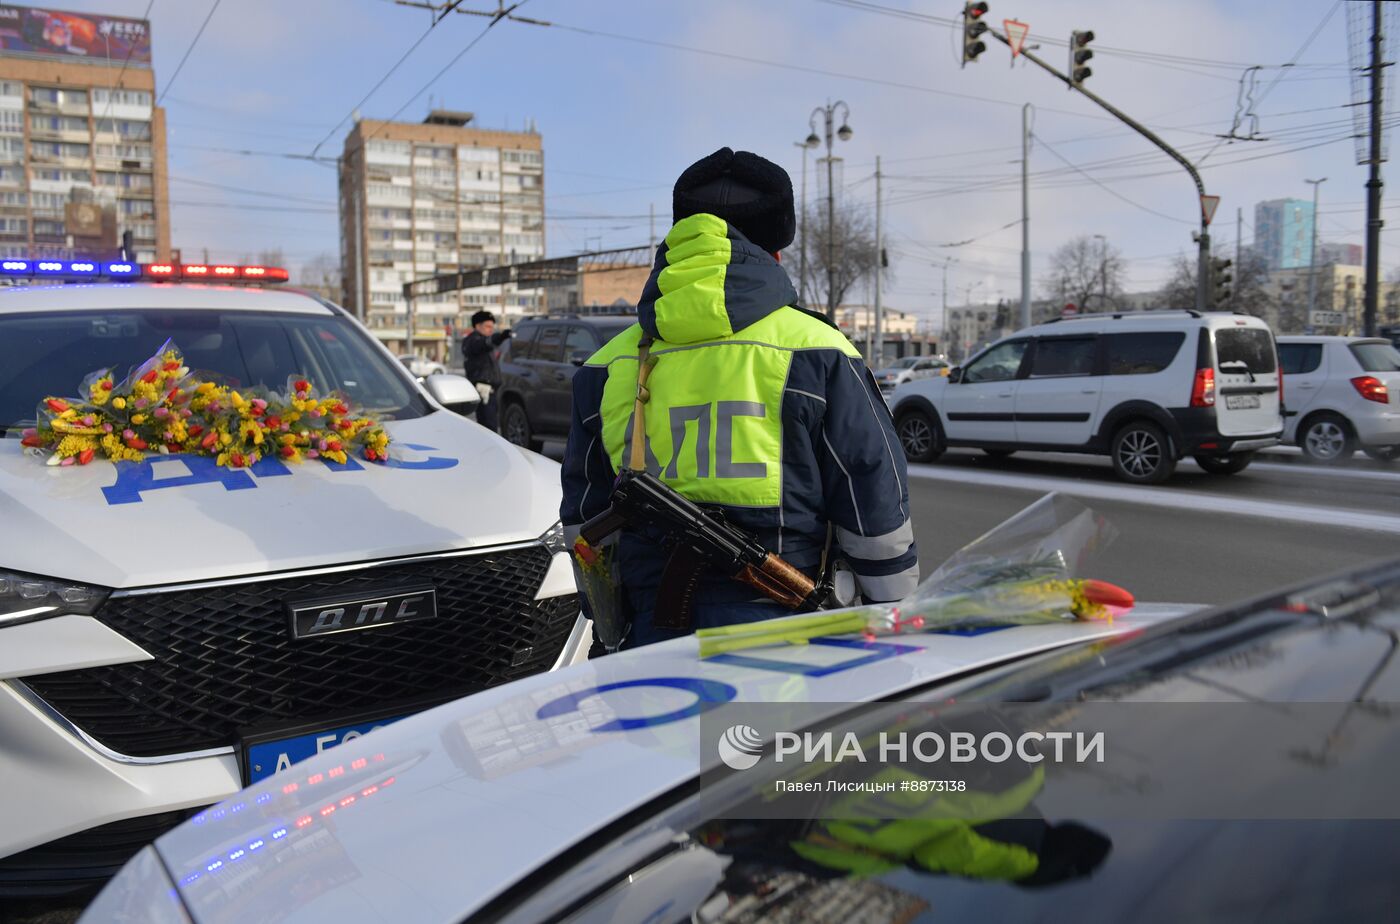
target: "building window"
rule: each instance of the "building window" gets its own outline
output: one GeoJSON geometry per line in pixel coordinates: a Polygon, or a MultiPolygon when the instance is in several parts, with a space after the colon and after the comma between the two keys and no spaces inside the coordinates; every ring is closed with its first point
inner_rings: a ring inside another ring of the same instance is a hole
{"type": "Polygon", "coordinates": [[[24,129],[24,122],[23,113],[18,110],[5,109],[0,111],[0,132],[18,133],[22,133],[24,129]]]}
{"type": "Polygon", "coordinates": [[[32,87],[30,99],[35,104],[84,106],[88,105],[88,92],[83,90],[68,88],[32,87]]]}
{"type": "Polygon", "coordinates": [[[105,106],[110,104],[147,107],[152,107],[152,96],[149,91],[139,90],[95,88],[92,94],[94,105],[105,106]]]}
{"type": "Polygon", "coordinates": [[[97,132],[103,134],[117,134],[123,139],[135,141],[148,141],[152,138],[150,122],[116,119],[99,119],[96,124],[97,132]]]}

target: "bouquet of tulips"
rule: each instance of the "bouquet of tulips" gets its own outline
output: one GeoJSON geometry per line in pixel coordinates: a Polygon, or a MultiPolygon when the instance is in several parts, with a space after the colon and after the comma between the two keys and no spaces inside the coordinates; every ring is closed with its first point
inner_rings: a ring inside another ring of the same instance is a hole
{"type": "Polygon", "coordinates": [[[1052,493],[953,554],[907,598],[894,605],[871,605],[697,631],[702,657],[769,645],[800,644],[822,636],[860,634],[868,639],[900,633],[970,629],[982,627],[1110,619],[1133,608],[1133,595],[1113,584],[1080,576],[1089,558],[1117,534],[1105,520],[1071,498],[1052,493]]]}
{"type": "Polygon", "coordinates": [[[387,461],[389,436],[374,418],[354,413],[343,396],[323,396],[303,377],[290,377],[285,394],[259,389],[236,389],[191,372],[175,344],[168,341],[155,355],[120,379],[111,367],[90,373],[79,386],[79,398],[47,396],[38,407],[37,426],[22,431],[21,443],[46,456],[49,466],[87,465],[99,455],[113,461],[139,461],[149,454],[194,454],[214,457],[220,466],[243,468],[271,455],[290,463],[316,457],[344,463],[353,450],[369,461],[387,461]]]}

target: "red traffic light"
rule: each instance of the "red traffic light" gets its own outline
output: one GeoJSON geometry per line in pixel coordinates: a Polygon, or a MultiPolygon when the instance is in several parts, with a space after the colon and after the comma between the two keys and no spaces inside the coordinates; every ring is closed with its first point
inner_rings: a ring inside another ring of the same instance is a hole
{"type": "Polygon", "coordinates": [[[985,14],[988,10],[988,4],[985,2],[976,2],[967,4],[965,9],[968,16],[972,18],[977,18],[985,14]]]}

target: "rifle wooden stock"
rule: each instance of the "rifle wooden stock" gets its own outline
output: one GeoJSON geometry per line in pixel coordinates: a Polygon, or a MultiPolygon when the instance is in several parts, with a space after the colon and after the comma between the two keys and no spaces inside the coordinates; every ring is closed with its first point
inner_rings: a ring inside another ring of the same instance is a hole
{"type": "Polygon", "coordinates": [[[798,609],[811,604],[816,587],[815,582],[784,560],[770,552],[759,566],[744,565],[736,575],[736,579],[753,587],[776,602],[790,609],[798,609]]]}

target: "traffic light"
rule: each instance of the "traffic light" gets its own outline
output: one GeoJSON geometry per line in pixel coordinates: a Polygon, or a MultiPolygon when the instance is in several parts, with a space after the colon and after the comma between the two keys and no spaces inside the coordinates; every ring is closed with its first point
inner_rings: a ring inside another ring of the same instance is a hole
{"type": "Polygon", "coordinates": [[[1212,306],[1220,308],[1230,303],[1232,292],[1232,275],[1230,271],[1232,260],[1212,257],[1210,261],[1210,289],[1212,306]]]}
{"type": "Polygon", "coordinates": [[[986,44],[978,38],[989,29],[982,17],[988,12],[988,3],[980,2],[965,2],[962,15],[963,19],[963,43],[962,64],[975,61],[978,56],[986,50],[986,44]]]}
{"type": "Polygon", "coordinates": [[[1086,65],[1093,56],[1093,51],[1087,47],[1094,38],[1094,33],[1089,30],[1072,32],[1069,44],[1069,73],[1071,86],[1075,88],[1082,88],[1083,82],[1092,75],[1092,69],[1086,65]]]}

